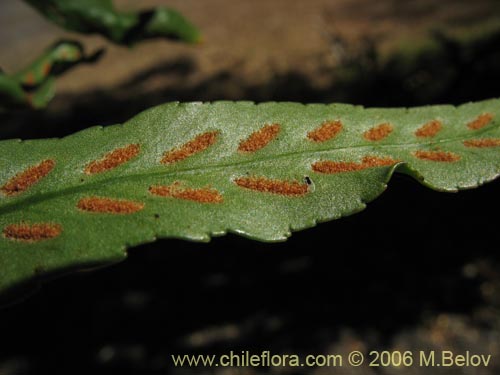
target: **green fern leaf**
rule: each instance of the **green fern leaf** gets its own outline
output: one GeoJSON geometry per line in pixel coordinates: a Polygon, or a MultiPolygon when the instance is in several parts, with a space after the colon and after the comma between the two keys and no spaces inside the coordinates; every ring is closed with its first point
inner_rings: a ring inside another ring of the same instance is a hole
{"type": "Polygon", "coordinates": [[[119,12],[115,9],[112,0],[24,0],[50,20],[65,29],[82,33],[99,33],[115,43],[129,45],[144,39],[160,37],[194,43],[200,42],[201,38],[199,30],[178,12],[170,8],[158,7],[152,10],[140,12],[119,12]]]}
{"type": "Polygon", "coordinates": [[[2,265],[0,289],[4,291],[32,280],[69,270],[104,265],[124,259],[126,248],[161,238],[178,238],[204,242],[229,232],[264,241],[282,241],[294,231],[364,210],[365,204],[381,194],[394,171],[410,174],[424,184],[439,191],[454,191],[475,187],[496,178],[500,172],[500,100],[496,99],[459,106],[434,106],[406,109],[365,109],[359,106],[285,103],[217,102],[209,104],[195,103],[170,103],[145,111],[122,125],[91,128],[65,138],[29,141],[11,140],[0,142],[0,261],[2,265]]]}
{"type": "Polygon", "coordinates": [[[29,107],[37,109],[46,107],[54,95],[55,78],[76,65],[84,63],[94,62],[100,57],[103,51],[99,50],[91,55],[86,55],[83,47],[79,42],[67,40],[62,40],[55,43],[51,46],[27,67],[16,73],[10,75],[0,72],[0,110],[21,107],[29,107]]]}

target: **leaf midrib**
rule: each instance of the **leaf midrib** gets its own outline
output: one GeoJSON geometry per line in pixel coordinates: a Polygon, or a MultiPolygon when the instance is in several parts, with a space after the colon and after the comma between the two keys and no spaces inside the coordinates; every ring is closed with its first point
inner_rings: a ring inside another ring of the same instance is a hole
{"type": "Polygon", "coordinates": [[[0,215],[14,211],[21,207],[58,197],[72,194],[91,189],[95,186],[107,184],[117,181],[129,179],[134,179],[151,176],[167,176],[179,174],[185,174],[201,170],[211,170],[236,166],[254,164],[265,161],[288,158],[297,155],[303,155],[320,154],[353,149],[376,149],[425,146],[448,143],[470,139],[489,132],[497,128],[498,126],[493,125],[483,129],[477,130],[470,134],[470,137],[462,135],[433,141],[408,143],[368,145],[368,144],[343,147],[292,152],[252,159],[244,161],[207,165],[201,165],[193,167],[168,171],[142,173],[128,174],[121,176],[115,176],[88,183],[70,186],[60,190],[40,193],[29,196],[4,205],[0,207],[0,215]]]}

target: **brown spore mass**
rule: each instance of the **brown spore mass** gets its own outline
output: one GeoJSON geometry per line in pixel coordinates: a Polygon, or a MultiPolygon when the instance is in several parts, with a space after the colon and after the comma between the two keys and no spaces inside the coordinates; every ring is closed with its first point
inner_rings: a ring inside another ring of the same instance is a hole
{"type": "Polygon", "coordinates": [[[169,164],[177,162],[185,159],[195,154],[203,151],[215,143],[217,139],[219,132],[217,131],[211,131],[199,135],[190,141],[179,147],[171,150],[164,153],[161,163],[165,164],[169,164]]]}
{"type": "Polygon", "coordinates": [[[3,233],[4,237],[13,240],[28,242],[36,242],[51,239],[57,237],[61,234],[62,230],[61,225],[53,223],[37,223],[33,224],[23,223],[17,224],[11,224],[7,226],[3,229],[3,233]]]}
{"type": "Polygon", "coordinates": [[[276,138],[279,133],[281,128],[279,124],[273,124],[271,125],[266,125],[260,129],[251,134],[248,138],[240,142],[238,149],[238,151],[243,152],[254,152],[259,150],[266,146],[270,142],[276,138]]]}
{"type": "Polygon", "coordinates": [[[324,142],[329,140],[337,136],[341,131],[343,127],[342,123],[337,120],[335,121],[329,121],[325,122],[319,127],[312,131],[307,134],[307,138],[315,142],[324,142]]]}
{"type": "Polygon", "coordinates": [[[51,172],[55,165],[55,161],[50,159],[42,161],[40,164],[30,167],[11,178],[7,183],[2,186],[1,191],[6,195],[14,195],[25,191],[40,180],[51,172]]]}
{"type": "Polygon", "coordinates": [[[217,190],[209,188],[201,188],[197,189],[182,187],[180,183],[177,182],[173,184],[166,186],[152,186],[148,189],[151,194],[163,197],[170,197],[185,200],[194,201],[200,203],[223,203],[223,197],[217,190]]]}
{"type": "Polygon", "coordinates": [[[365,156],[361,163],[351,162],[339,162],[327,160],[321,161],[316,162],[312,164],[312,170],[319,173],[330,174],[358,171],[363,170],[369,168],[387,166],[391,166],[399,162],[391,158],[381,158],[374,156],[365,156]]]}
{"type": "Polygon", "coordinates": [[[478,130],[483,128],[489,124],[493,119],[493,114],[489,113],[484,113],[480,115],[475,119],[467,124],[467,127],[472,130],[478,130]]]}
{"type": "Polygon", "coordinates": [[[24,84],[29,85],[27,86],[32,86],[34,85],[36,80],[35,76],[33,72],[28,72],[25,77],[24,84]]]}
{"type": "Polygon", "coordinates": [[[295,181],[280,180],[274,179],[269,179],[265,177],[239,177],[234,180],[234,183],[239,186],[244,188],[262,192],[270,193],[288,196],[300,196],[306,194],[308,191],[308,184],[295,181]]]}
{"type": "Polygon", "coordinates": [[[490,147],[495,147],[500,146],[500,139],[498,138],[487,138],[485,139],[476,139],[464,141],[463,144],[467,147],[485,148],[490,147]]]}
{"type": "Polygon", "coordinates": [[[86,166],[84,170],[85,173],[90,175],[105,172],[113,169],[127,162],[138,155],[140,151],[140,144],[131,144],[124,147],[116,149],[108,153],[102,158],[98,160],[93,161],[86,166]]]}
{"type": "Polygon", "coordinates": [[[83,211],[100,213],[123,214],[130,214],[142,210],[144,207],[144,203],[126,200],[120,200],[108,198],[98,197],[87,197],[79,200],[76,207],[83,211]]]}
{"type": "Polygon", "coordinates": [[[439,151],[429,151],[419,150],[414,153],[414,155],[418,158],[424,160],[440,162],[455,162],[459,160],[460,160],[460,156],[451,152],[439,151]]]}
{"type": "Polygon", "coordinates": [[[415,134],[417,137],[426,138],[434,137],[442,128],[442,124],[440,121],[436,120],[432,120],[425,124],[416,131],[415,134]]]}
{"type": "Polygon", "coordinates": [[[368,130],[363,134],[365,139],[369,140],[370,141],[377,141],[381,140],[385,138],[393,131],[393,127],[391,124],[387,123],[383,123],[379,125],[372,128],[368,130]]]}
{"type": "Polygon", "coordinates": [[[42,72],[43,76],[48,76],[49,72],[50,73],[52,66],[50,62],[47,62],[43,64],[42,68],[42,72]]]}

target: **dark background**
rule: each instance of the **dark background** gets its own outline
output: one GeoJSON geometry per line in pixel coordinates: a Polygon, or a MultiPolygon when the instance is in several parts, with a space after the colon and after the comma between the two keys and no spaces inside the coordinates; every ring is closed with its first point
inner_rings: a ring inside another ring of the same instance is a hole
{"type": "MultiPolygon", "coordinates": [[[[500,370],[500,268],[498,250],[498,181],[470,191],[454,194],[436,193],[401,175],[394,177],[385,193],[360,214],[296,233],[286,243],[264,244],[229,235],[205,245],[169,239],[131,249],[127,261],[105,269],[68,276],[46,284],[25,302],[0,310],[0,374],[217,374],[298,373],[291,369],[175,369],[170,360],[171,353],[223,353],[233,350],[270,350],[276,353],[346,353],[352,350],[464,350],[493,355],[492,364],[486,369],[352,369],[309,369],[312,374],[497,374],[500,370]]],[[[153,105],[172,100],[290,100],[304,102],[347,102],[372,106],[405,106],[463,102],[500,96],[500,4],[495,1],[307,1],[182,0],[141,2],[141,6],[164,3],[177,7],[204,30],[205,44],[195,47],[153,40],[131,49],[111,46],[98,37],[78,37],[90,49],[106,45],[107,53],[95,66],[78,67],[60,78],[56,99],[44,111],[18,111],[0,115],[1,139],[63,136],[92,125],[118,123],[153,105]]],[[[18,1],[10,0],[0,3],[0,62],[8,72],[28,61],[56,39],[66,35],[18,1]]],[[[131,9],[135,2],[120,1],[121,7],[131,9]]]]}

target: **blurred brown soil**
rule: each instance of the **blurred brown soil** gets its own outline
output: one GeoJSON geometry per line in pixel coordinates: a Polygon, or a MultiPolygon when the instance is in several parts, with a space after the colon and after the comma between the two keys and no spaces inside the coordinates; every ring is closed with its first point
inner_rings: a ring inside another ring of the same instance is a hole
{"type": "MultiPolygon", "coordinates": [[[[350,48],[367,39],[377,40],[379,49],[386,49],[402,41],[426,37],[431,30],[441,29],[452,30],[481,27],[500,18],[500,2],[493,0],[462,1],[452,0],[401,1],[397,0],[253,0],[200,0],[140,1],[140,8],[146,8],[160,4],[172,6],[183,12],[203,31],[204,43],[196,47],[159,40],[145,42],[130,49],[112,45],[97,36],[83,37],[62,31],[42,18],[22,2],[9,0],[2,4],[0,37],[1,65],[8,73],[27,63],[58,37],[73,37],[82,40],[90,50],[105,46],[108,52],[96,65],[79,67],[58,80],[59,93],[77,93],[113,89],[137,76],[133,91],[151,91],[182,83],[185,87],[196,86],[209,78],[229,72],[248,84],[257,85],[266,83],[275,77],[292,71],[306,76],[314,86],[325,85],[325,72],[346,58],[350,48]],[[171,67],[189,74],[163,74],[161,67],[181,59],[186,60],[186,66],[171,67]],[[138,72],[152,72],[141,80],[138,72]]],[[[240,88],[235,84],[227,84],[219,94],[220,99],[238,97],[240,88]]],[[[131,0],[116,1],[120,9],[135,9],[138,2],[131,0]]],[[[63,95],[58,95],[53,105],[65,104],[63,95]]],[[[216,99],[207,93],[204,98],[216,99]]],[[[123,91],[124,96],[131,94],[123,91]]]]}

